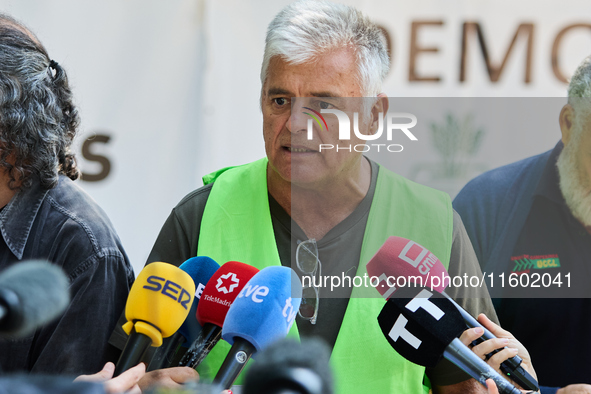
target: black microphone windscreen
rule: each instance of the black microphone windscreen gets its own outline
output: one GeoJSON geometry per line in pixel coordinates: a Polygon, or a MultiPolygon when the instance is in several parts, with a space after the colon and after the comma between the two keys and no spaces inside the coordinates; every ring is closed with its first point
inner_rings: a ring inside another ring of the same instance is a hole
{"type": "Polygon", "coordinates": [[[244,381],[243,394],[262,394],[282,393],[286,392],[304,394],[330,394],[334,392],[332,373],[329,365],[330,351],[328,347],[322,340],[315,338],[302,338],[302,343],[290,338],[285,338],[276,342],[258,354],[256,361],[249,369],[244,381]]]}
{"type": "Polygon", "coordinates": [[[408,360],[416,364],[429,367],[434,367],[442,357],[446,347],[465,330],[466,326],[460,314],[451,302],[437,292],[432,293],[425,288],[402,288],[397,291],[397,296],[389,299],[378,316],[378,321],[384,335],[392,347],[401,355],[408,360]],[[428,300],[428,302],[420,302],[420,300],[428,300]]]}
{"type": "Polygon", "coordinates": [[[3,302],[2,295],[8,295],[13,299],[16,294],[16,302],[4,303],[9,312],[0,321],[0,333],[12,336],[21,336],[26,335],[60,315],[66,308],[70,301],[69,288],[69,281],[61,268],[46,261],[34,260],[23,262],[19,262],[0,273],[0,302],[3,302]]]}

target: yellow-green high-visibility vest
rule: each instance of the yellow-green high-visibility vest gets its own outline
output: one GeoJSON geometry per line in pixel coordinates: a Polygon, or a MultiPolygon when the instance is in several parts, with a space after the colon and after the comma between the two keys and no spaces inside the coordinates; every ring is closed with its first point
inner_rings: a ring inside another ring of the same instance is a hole
{"type": "MultiPolygon", "coordinates": [[[[197,255],[210,257],[221,264],[228,261],[239,261],[261,269],[268,266],[281,265],[274,234],[268,200],[267,177],[267,158],[246,165],[224,169],[204,177],[205,184],[215,182],[208,198],[201,223],[197,255]]],[[[377,322],[377,317],[385,302],[375,289],[367,289],[375,292],[375,297],[362,299],[359,288],[354,288],[331,357],[331,361],[337,393],[341,394],[376,393],[427,393],[429,384],[424,375],[424,368],[407,361],[390,347],[377,322]]],[[[449,196],[445,193],[417,184],[380,167],[374,196],[370,210],[363,241],[357,276],[363,277],[367,263],[388,238],[393,235],[411,239],[433,252],[447,268],[451,252],[453,225],[453,212],[449,196]]],[[[198,369],[204,379],[214,377],[231,346],[221,340],[206,359],[206,363],[198,369]]],[[[297,328],[295,323],[289,335],[297,335],[297,328]]]]}

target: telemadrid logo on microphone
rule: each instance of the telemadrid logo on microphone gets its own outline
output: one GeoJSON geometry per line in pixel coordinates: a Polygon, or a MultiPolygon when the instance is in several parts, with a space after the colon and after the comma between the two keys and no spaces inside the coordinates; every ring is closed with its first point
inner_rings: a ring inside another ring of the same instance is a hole
{"type": "Polygon", "coordinates": [[[217,280],[216,288],[218,292],[226,294],[232,293],[236,287],[238,287],[240,282],[235,273],[229,272],[226,274],[220,276],[217,280]]]}

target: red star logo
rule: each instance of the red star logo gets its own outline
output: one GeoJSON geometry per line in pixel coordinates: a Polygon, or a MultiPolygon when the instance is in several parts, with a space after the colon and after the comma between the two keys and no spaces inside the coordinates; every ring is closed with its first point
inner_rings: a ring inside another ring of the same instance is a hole
{"type": "Polygon", "coordinates": [[[239,284],[239,279],[237,278],[235,273],[230,272],[220,276],[217,281],[216,288],[219,292],[226,294],[231,293],[239,284]]]}

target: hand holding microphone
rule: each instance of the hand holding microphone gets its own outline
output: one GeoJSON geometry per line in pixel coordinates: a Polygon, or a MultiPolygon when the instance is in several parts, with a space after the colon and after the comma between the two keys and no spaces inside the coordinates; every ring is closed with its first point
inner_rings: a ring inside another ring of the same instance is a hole
{"type": "MultiPolygon", "coordinates": [[[[478,321],[484,328],[488,330],[496,337],[479,343],[472,347],[472,351],[480,357],[488,361],[486,362],[500,373],[504,375],[501,366],[502,362],[518,354],[520,354],[523,361],[521,365],[525,367],[531,373],[533,378],[538,379],[531,363],[531,359],[527,350],[511,333],[503,329],[489,319],[483,314],[478,315],[478,321]],[[493,352],[498,349],[503,349],[497,352],[493,352]]],[[[473,344],[484,332],[483,328],[478,327],[467,330],[461,335],[460,340],[467,346],[473,344]]],[[[508,379],[512,380],[510,375],[508,379]]]]}
{"type": "MultiPolygon", "coordinates": [[[[446,269],[438,258],[427,249],[415,242],[405,238],[392,236],[388,238],[384,244],[367,264],[368,274],[379,278],[380,282],[376,288],[384,298],[388,299],[398,289],[389,282],[390,278],[400,276],[406,278],[409,286],[418,279],[425,287],[431,286],[433,290],[439,292],[451,302],[459,312],[468,327],[480,327],[485,332],[476,338],[476,343],[481,343],[487,340],[494,340],[485,346],[490,347],[496,337],[444,292],[450,279],[446,269]]],[[[538,384],[535,378],[521,366],[522,362],[521,357],[515,355],[501,363],[500,369],[505,376],[509,377],[523,388],[531,390],[538,390],[538,384]]],[[[493,354],[503,350],[492,349],[493,354]]],[[[528,359],[528,366],[531,367],[531,363],[528,359]]],[[[530,357],[526,350],[524,354],[530,357]]]]}
{"type": "Polygon", "coordinates": [[[103,383],[104,390],[108,394],[117,394],[121,393],[138,394],[142,394],[138,384],[141,378],[145,376],[145,365],[141,363],[118,376],[113,378],[115,367],[113,363],[109,362],[105,364],[102,370],[95,374],[89,375],[79,375],[73,382],[88,382],[103,383]]]}
{"type": "Polygon", "coordinates": [[[502,394],[520,394],[519,390],[506,380],[466,346],[458,338],[465,329],[465,324],[462,317],[453,304],[440,294],[436,292],[432,293],[423,287],[411,288],[402,288],[397,291],[397,297],[389,298],[378,317],[378,321],[384,335],[390,344],[397,352],[408,360],[417,364],[433,368],[443,356],[486,387],[485,379],[492,378],[502,394]]]}

